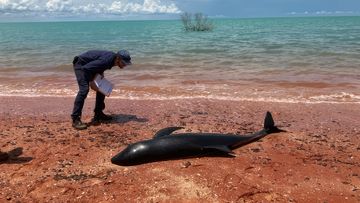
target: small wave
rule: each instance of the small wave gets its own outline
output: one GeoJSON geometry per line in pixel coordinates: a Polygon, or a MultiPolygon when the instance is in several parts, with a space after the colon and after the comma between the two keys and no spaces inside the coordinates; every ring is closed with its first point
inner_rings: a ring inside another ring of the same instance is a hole
{"type": "Polygon", "coordinates": [[[345,102],[341,101],[325,101],[317,100],[317,101],[304,98],[293,97],[287,98],[260,97],[256,98],[257,97],[242,97],[220,96],[215,96],[211,95],[205,96],[149,96],[149,95],[145,97],[143,96],[113,96],[109,98],[114,99],[120,99],[141,100],[168,100],[197,99],[208,99],[212,100],[233,101],[237,101],[242,102],[240,101],[249,102],[263,102],[284,103],[296,103],[317,104],[323,103],[334,104],[340,104],[347,103],[360,104],[360,99],[357,101],[349,101],[345,102]]]}
{"type": "MultiPolygon", "coordinates": [[[[178,89],[153,89],[149,88],[144,91],[140,91],[136,89],[123,89],[121,90],[115,90],[109,98],[112,99],[146,100],[169,100],[192,99],[208,99],[215,100],[238,101],[261,102],[295,103],[335,103],[339,104],[344,103],[360,103],[360,95],[347,92],[342,92],[331,94],[316,94],[314,95],[294,94],[294,92],[282,91],[277,91],[275,90],[268,92],[261,90],[252,90],[248,92],[238,91],[240,92],[228,91],[224,89],[208,89],[206,88],[202,89],[197,88],[196,90],[178,89]]],[[[76,88],[47,88],[43,89],[31,88],[13,88],[0,85],[0,96],[40,97],[75,97],[77,90],[76,88]]],[[[90,90],[89,97],[95,97],[94,92],[90,90]]]]}
{"type": "Polygon", "coordinates": [[[324,101],[328,102],[335,101],[345,102],[360,101],[360,95],[351,94],[351,93],[342,92],[337,94],[323,95],[309,97],[309,100],[318,101],[324,101]]]}
{"type": "MultiPolygon", "coordinates": [[[[214,100],[248,102],[261,102],[284,103],[295,103],[318,104],[322,104],[320,103],[329,104],[342,104],[346,103],[353,104],[360,104],[360,98],[356,101],[340,101],[318,100],[314,100],[302,98],[283,98],[261,97],[257,98],[245,97],[218,96],[209,95],[207,96],[165,96],[145,95],[141,96],[133,95],[125,95],[121,96],[117,95],[115,96],[111,96],[107,99],[113,99],[136,100],[150,100],[155,101],[178,100],[184,100],[205,99],[214,100]]],[[[0,96],[4,96],[9,97],[13,96],[20,97],[45,97],[74,98],[76,94],[71,95],[67,94],[58,95],[56,94],[48,94],[44,93],[38,94],[28,93],[30,94],[22,93],[0,93],[0,96]]],[[[89,98],[94,98],[96,95],[90,95],[89,98]]]]}
{"type": "Polygon", "coordinates": [[[10,96],[29,97],[74,97],[72,96],[76,95],[76,91],[69,89],[63,88],[65,89],[58,89],[42,90],[34,88],[14,89],[9,88],[5,86],[5,87],[0,85],[1,90],[2,89],[0,93],[0,96],[10,96]]]}

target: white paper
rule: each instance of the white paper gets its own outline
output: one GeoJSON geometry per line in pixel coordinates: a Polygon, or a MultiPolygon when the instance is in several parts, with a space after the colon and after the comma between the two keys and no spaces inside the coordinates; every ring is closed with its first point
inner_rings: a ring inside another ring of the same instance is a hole
{"type": "Polygon", "coordinates": [[[113,87],[114,85],[104,77],[102,78],[103,77],[99,74],[96,74],[94,81],[95,85],[98,87],[99,91],[100,92],[106,96],[110,96],[111,91],[112,93],[113,87]]]}

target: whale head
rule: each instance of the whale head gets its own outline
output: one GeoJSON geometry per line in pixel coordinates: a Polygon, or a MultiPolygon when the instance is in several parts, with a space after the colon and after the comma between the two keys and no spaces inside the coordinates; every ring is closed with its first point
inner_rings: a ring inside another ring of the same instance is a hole
{"type": "Polygon", "coordinates": [[[121,152],[113,157],[111,160],[112,163],[118,165],[125,166],[138,164],[142,162],[143,162],[144,158],[149,156],[149,146],[145,143],[136,143],[131,145],[130,145],[121,152]]]}

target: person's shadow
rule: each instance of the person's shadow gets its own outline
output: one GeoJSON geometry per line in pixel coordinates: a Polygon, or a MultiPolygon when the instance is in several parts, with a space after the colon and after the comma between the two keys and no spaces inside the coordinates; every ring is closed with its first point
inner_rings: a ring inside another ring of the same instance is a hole
{"type": "Polygon", "coordinates": [[[131,121],[145,123],[143,122],[148,122],[148,119],[146,118],[139,118],[135,115],[120,114],[119,114],[112,115],[113,119],[109,122],[112,123],[126,123],[131,121]]]}
{"type": "Polygon", "coordinates": [[[87,124],[90,125],[96,126],[101,124],[102,123],[108,124],[107,123],[113,124],[118,123],[123,124],[131,121],[145,123],[143,122],[148,122],[148,119],[146,118],[139,118],[135,115],[123,114],[111,114],[112,118],[112,119],[108,121],[94,122],[92,121],[87,124]]]}
{"type": "Polygon", "coordinates": [[[0,164],[20,164],[29,162],[34,158],[30,157],[20,157],[23,153],[23,149],[22,147],[18,147],[8,152],[2,152],[1,155],[2,156],[0,162],[0,164]]]}

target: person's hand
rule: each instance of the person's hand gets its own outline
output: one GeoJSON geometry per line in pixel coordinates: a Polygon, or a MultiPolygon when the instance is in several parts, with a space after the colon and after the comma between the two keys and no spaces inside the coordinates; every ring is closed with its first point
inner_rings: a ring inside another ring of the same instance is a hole
{"type": "Polygon", "coordinates": [[[99,90],[94,81],[91,81],[90,83],[89,81],[89,85],[91,89],[95,91],[99,91],[99,90]]]}

